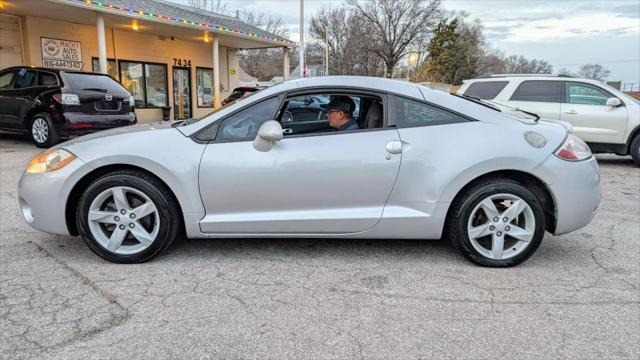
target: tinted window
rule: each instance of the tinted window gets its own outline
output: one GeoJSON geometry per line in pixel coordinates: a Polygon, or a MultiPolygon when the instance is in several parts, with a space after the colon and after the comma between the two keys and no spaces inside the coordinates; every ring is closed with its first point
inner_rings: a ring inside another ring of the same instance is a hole
{"type": "Polygon", "coordinates": [[[470,85],[464,93],[464,95],[473,97],[485,100],[491,100],[495,98],[498,94],[501,91],[505,88],[509,81],[492,81],[490,82],[486,81],[484,82],[475,82],[470,85]]]}
{"type": "Polygon", "coordinates": [[[108,92],[122,92],[127,91],[120,84],[108,76],[104,75],[76,73],[65,73],[65,78],[66,80],[72,88],[80,90],[85,89],[90,89],[108,92]]]}
{"type": "Polygon", "coordinates": [[[391,116],[391,120],[396,122],[398,127],[409,127],[435,125],[457,123],[470,121],[461,116],[445,110],[420,102],[398,97],[394,97],[394,104],[391,116]]]}
{"type": "Polygon", "coordinates": [[[18,76],[15,82],[13,87],[14,89],[18,89],[30,87],[34,85],[35,83],[36,72],[31,70],[22,69],[18,71],[17,76],[18,76]]]}
{"type": "Polygon", "coordinates": [[[589,84],[573,82],[566,82],[566,102],[574,104],[601,105],[606,105],[607,99],[614,96],[597,87],[589,84]]]}
{"type": "Polygon", "coordinates": [[[543,102],[560,102],[560,93],[559,88],[561,83],[558,81],[523,81],[512,96],[511,100],[543,102]]]}
{"type": "Polygon", "coordinates": [[[232,140],[247,140],[254,139],[257,134],[259,127],[265,122],[269,120],[273,120],[276,108],[279,104],[279,98],[272,98],[253,105],[230,116],[224,120],[218,132],[216,139],[217,141],[232,140]]]}
{"type": "Polygon", "coordinates": [[[13,77],[14,73],[12,70],[11,72],[7,72],[0,75],[0,89],[5,89],[10,87],[13,77]]]}
{"type": "Polygon", "coordinates": [[[54,86],[58,85],[58,82],[57,77],[55,74],[44,72],[38,72],[38,86],[54,86]]]}

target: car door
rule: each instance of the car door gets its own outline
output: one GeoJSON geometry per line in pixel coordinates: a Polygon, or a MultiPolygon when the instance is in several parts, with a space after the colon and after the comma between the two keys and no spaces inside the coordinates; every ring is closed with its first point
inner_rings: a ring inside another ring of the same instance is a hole
{"type": "Polygon", "coordinates": [[[3,103],[4,103],[5,123],[7,127],[17,129],[24,129],[26,124],[25,121],[31,120],[24,118],[33,104],[33,96],[35,89],[34,87],[36,82],[36,71],[28,69],[21,69],[16,72],[16,78],[14,81],[12,89],[9,94],[5,97],[3,103]]]}
{"type": "Polygon", "coordinates": [[[9,103],[12,101],[12,89],[13,81],[15,70],[7,70],[0,73],[0,126],[5,127],[7,126],[8,118],[9,103]]]}
{"type": "MultiPolygon", "coordinates": [[[[550,80],[525,80],[516,89],[509,100],[507,105],[512,108],[519,109],[534,113],[545,119],[560,120],[561,96],[561,82],[550,80]]],[[[522,116],[524,115],[516,110],[507,109],[508,112],[516,116],[522,116]]]]}
{"type": "Polygon", "coordinates": [[[281,99],[273,98],[251,106],[226,118],[221,124],[215,141],[208,144],[202,158],[199,175],[200,190],[206,213],[201,222],[201,230],[205,233],[277,234],[348,233],[361,232],[373,227],[380,220],[384,206],[392,190],[400,165],[400,154],[389,154],[385,148],[390,142],[400,141],[397,129],[360,130],[289,136],[276,143],[270,151],[262,152],[253,149],[252,142],[260,124],[275,117],[281,99]]]}
{"type": "Polygon", "coordinates": [[[624,135],[626,130],[628,115],[628,110],[624,105],[613,107],[606,105],[608,99],[616,96],[603,89],[595,85],[576,81],[568,81],[564,83],[564,101],[561,105],[561,119],[570,122],[573,126],[573,132],[587,142],[604,143],[624,143],[624,135]]]}

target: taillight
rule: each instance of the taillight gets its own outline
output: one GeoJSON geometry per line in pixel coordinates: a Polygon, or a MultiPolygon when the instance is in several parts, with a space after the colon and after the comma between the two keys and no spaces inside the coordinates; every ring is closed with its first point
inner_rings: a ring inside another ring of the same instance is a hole
{"type": "Polygon", "coordinates": [[[74,94],[54,94],[53,97],[55,100],[61,104],[66,105],[79,105],[80,101],[78,95],[74,94]]]}
{"type": "Polygon", "coordinates": [[[569,134],[563,143],[554,153],[558,157],[564,160],[571,161],[580,161],[588,159],[592,156],[592,152],[586,143],[581,139],[573,134],[569,134]]]}

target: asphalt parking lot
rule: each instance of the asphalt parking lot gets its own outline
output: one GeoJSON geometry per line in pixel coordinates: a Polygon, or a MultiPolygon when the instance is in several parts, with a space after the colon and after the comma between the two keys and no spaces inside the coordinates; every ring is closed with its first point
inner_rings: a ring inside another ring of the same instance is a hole
{"type": "Polygon", "coordinates": [[[80,238],[44,234],[25,225],[17,207],[16,186],[26,163],[39,151],[27,139],[0,133],[0,358],[12,359],[45,357],[67,359],[110,358],[132,359],[197,358],[261,359],[268,358],[319,358],[470,359],[523,358],[638,359],[640,355],[640,170],[629,157],[599,156],[605,195],[596,219],[584,229],[559,237],[547,235],[537,253],[520,267],[506,269],[488,269],[474,266],[456,254],[444,241],[290,240],[178,240],[166,253],[143,265],[118,265],[105,262],[92,253],[80,238]]]}

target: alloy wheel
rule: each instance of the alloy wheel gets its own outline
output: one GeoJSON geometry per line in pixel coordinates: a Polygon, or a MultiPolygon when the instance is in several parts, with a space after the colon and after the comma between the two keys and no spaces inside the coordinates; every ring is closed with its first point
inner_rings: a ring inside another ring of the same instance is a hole
{"type": "Polygon", "coordinates": [[[100,246],[113,253],[123,255],[132,255],[145,250],[153,243],[158,235],[160,224],[160,219],[158,209],[151,199],[141,191],[130,187],[120,186],[107,189],[100,193],[92,202],[89,208],[88,217],[89,230],[100,246]]]}
{"type": "Polygon", "coordinates": [[[45,143],[49,135],[49,127],[45,119],[38,117],[33,121],[32,128],[32,137],[39,143],[45,143]]]}
{"type": "Polygon", "coordinates": [[[472,212],[468,222],[467,233],[472,246],[483,256],[494,260],[502,260],[511,258],[523,252],[529,245],[534,236],[536,226],[534,213],[530,205],[518,196],[511,194],[503,193],[489,196],[485,198],[476,205],[472,212]]]}

